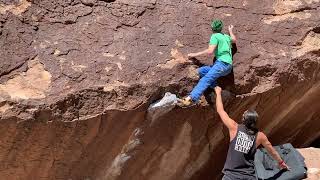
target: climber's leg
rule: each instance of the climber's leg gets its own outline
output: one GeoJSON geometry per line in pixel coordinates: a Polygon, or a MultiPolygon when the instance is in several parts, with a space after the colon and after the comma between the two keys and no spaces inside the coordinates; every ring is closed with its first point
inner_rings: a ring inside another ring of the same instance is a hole
{"type": "MultiPolygon", "coordinates": [[[[210,70],[212,66],[212,65],[210,66],[203,66],[199,68],[198,69],[198,73],[200,78],[201,78],[207,74],[210,70]]],[[[209,88],[204,92],[204,95],[208,103],[212,102],[210,100],[209,102],[210,96],[210,92],[211,92],[213,87],[211,87],[212,85],[210,86],[211,88],[209,88]]]]}
{"type": "Polygon", "coordinates": [[[199,68],[198,69],[198,73],[200,77],[201,78],[207,74],[210,70],[212,66],[203,66],[199,68]]]}
{"type": "MultiPolygon", "coordinates": [[[[209,104],[212,104],[211,98],[211,94],[213,90],[214,86],[213,88],[213,83],[208,89],[207,87],[207,91],[206,89],[203,94],[206,100],[209,104]]],[[[200,78],[201,78],[207,74],[210,70],[212,66],[212,65],[210,66],[204,66],[198,69],[198,71],[200,78]]]]}
{"type": "Polygon", "coordinates": [[[215,64],[211,67],[208,73],[200,79],[198,83],[194,88],[190,94],[190,98],[191,98],[193,102],[197,102],[200,98],[203,93],[209,86],[214,87],[216,86],[216,81],[219,77],[224,76],[230,73],[232,69],[232,65],[221,61],[217,60],[215,64]]]}
{"type": "MultiPolygon", "coordinates": [[[[212,66],[213,65],[209,66],[203,66],[199,68],[198,69],[198,73],[200,78],[201,78],[207,74],[210,70],[212,66]]],[[[209,92],[210,91],[215,87],[213,83],[212,85],[210,85],[211,90],[207,91],[209,92]]]]}

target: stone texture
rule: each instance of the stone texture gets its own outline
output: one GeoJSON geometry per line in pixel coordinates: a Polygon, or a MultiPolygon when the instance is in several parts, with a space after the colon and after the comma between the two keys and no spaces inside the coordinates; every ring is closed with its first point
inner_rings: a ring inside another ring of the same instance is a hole
{"type": "MultiPolygon", "coordinates": [[[[218,178],[224,161],[228,142],[227,134],[212,106],[198,106],[187,109],[175,108],[168,114],[156,120],[151,127],[146,115],[146,110],[149,104],[159,98],[167,91],[183,96],[189,92],[197,80],[196,66],[186,60],[186,53],[205,49],[211,32],[209,24],[213,18],[220,18],[228,25],[233,23],[238,39],[238,52],[234,58],[234,81],[231,85],[236,96],[225,101],[226,108],[232,118],[239,121],[244,110],[254,107],[260,115],[259,126],[270,138],[274,144],[290,142],[297,147],[306,147],[319,138],[320,96],[319,54],[320,50],[320,2],[316,0],[251,0],[216,1],[202,0],[191,1],[165,0],[135,0],[131,1],[123,0],[102,1],[98,0],[72,0],[64,1],[42,0],[1,0],[0,5],[0,129],[1,135],[0,158],[1,162],[0,174],[3,179],[127,179],[137,180],[146,179],[211,179],[218,178]]],[[[202,57],[201,62],[212,63],[209,57],[202,57]]]]}
{"type": "Polygon", "coordinates": [[[299,152],[304,156],[306,164],[308,168],[308,178],[306,179],[315,180],[320,179],[320,149],[312,148],[306,148],[302,149],[299,149],[299,152]]]}

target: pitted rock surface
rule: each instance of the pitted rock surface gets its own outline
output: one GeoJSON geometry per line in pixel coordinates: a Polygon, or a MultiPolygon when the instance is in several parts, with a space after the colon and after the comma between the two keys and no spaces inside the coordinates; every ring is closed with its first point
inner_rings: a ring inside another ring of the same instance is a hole
{"type": "MultiPolygon", "coordinates": [[[[319,138],[320,98],[320,27],[320,0],[234,0],[230,1],[186,0],[72,0],[62,1],[46,0],[1,0],[0,5],[0,128],[1,136],[0,157],[1,161],[0,174],[4,179],[143,179],[210,179],[219,178],[226,152],[228,141],[228,135],[212,106],[198,106],[187,109],[176,108],[164,116],[156,120],[152,127],[146,117],[147,106],[169,91],[183,97],[192,89],[198,78],[196,70],[197,66],[188,61],[185,54],[206,49],[211,32],[210,25],[211,20],[216,18],[224,20],[225,25],[224,32],[228,32],[226,26],[233,23],[238,41],[238,52],[234,57],[234,92],[236,96],[225,101],[225,106],[231,117],[240,122],[244,110],[255,107],[259,114],[259,127],[266,132],[274,144],[290,142],[297,147],[306,147],[319,138]]],[[[208,64],[212,62],[211,57],[203,57],[199,59],[208,64]]]]}

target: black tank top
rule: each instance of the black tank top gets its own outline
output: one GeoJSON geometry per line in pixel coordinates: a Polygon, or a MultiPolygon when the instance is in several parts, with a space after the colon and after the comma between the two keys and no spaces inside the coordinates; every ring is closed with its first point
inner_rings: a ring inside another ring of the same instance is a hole
{"type": "Polygon", "coordinates": [[[251,135],[245,126],[240,124],[238,127],[237,133],[235,137],[230,143],[227,156],[227,159],[224,166],[223,173],[224,174],[228,177],[233,180],[256,180],[254,164],[254,157],[256,150],[256,138],[257,134],[253,135],[251,135]]]}

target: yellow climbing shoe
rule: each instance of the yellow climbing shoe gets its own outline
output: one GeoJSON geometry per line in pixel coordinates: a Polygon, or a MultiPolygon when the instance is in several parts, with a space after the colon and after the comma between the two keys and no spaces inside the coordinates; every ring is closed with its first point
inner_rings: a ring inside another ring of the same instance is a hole
{"type": "Polygon", "coordinates": [[[192,99],[188,96],[189,97],[186,97],[182,99],[178,99],[178,101],[177,105],[181,107],[188,107],[192,105],[193,105],[192,99]]]}

